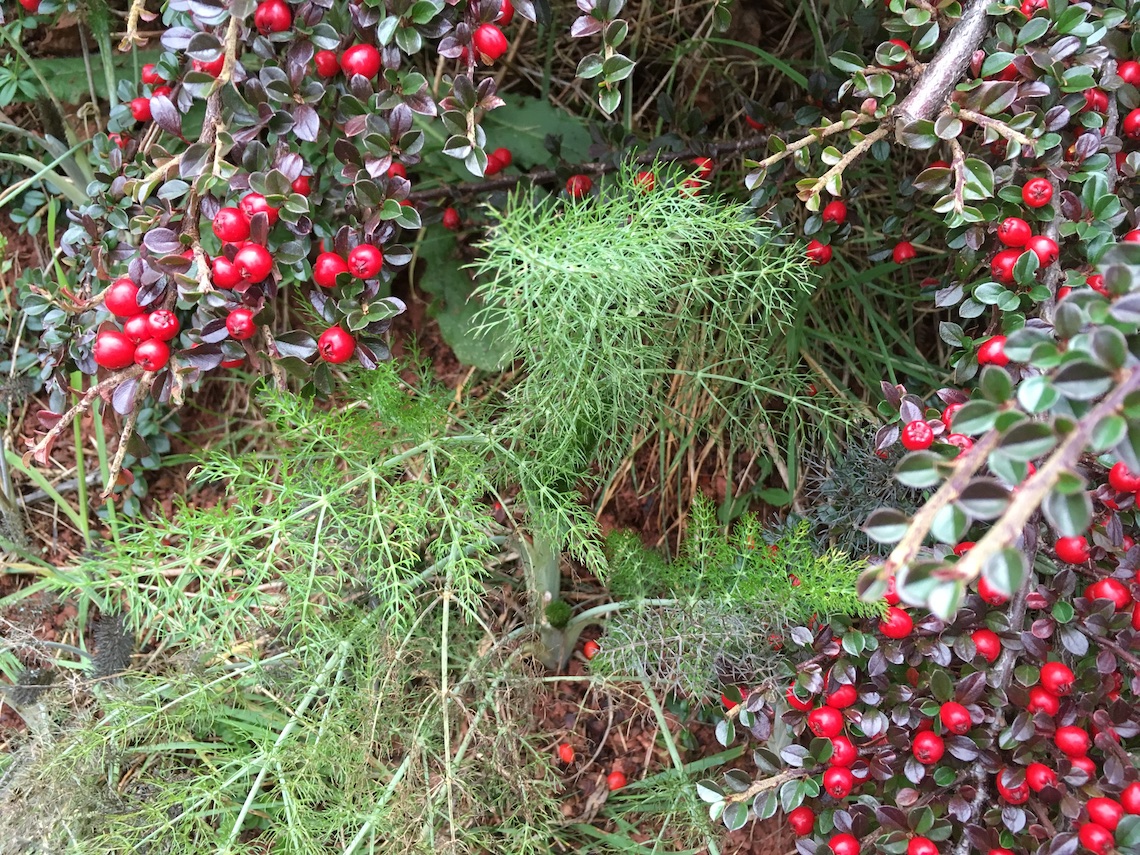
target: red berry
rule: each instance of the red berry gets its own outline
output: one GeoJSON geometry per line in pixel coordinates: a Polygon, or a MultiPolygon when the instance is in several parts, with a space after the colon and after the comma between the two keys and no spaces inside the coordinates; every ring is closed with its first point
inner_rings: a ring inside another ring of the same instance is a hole
{"type": "Polygon", "coordinates": [[[1093,88],[1084,91],[1085,104],[1079,112],[1090,112],[1103,113],[1107,111],[1108,105],[1108,94],[1101,89],[1093,88]]]}
{"type": "Polygon", "coordinates": [[[1059,710],[1060,704],[1059,699],[1047,690],[1040,686],[1035,686],[1029,689],[1029,699],[1027,705],[1027,710],[1031,713],[1043,712],[1049,716],[1055,716],[1059,710]]]}
{"type": "Polygon", "coordinates": [[[27,11],[32,14],[36,14],[39,8],[40,0],[19,0],[20,5],[27,11]]]}
{"type": "Polygon", "coordinates": [[[1069,757],[1070,764],[1075,769],[1080,769],[1091,779],[1095,778],[1097,774],[1096,765],[1094,761],[1086,756],[1077,756],[1075,757],[1069,757]]]}
{"type": "Polygon", "coordinates": [[[317,346],[320,357],[327,362],[337,364],[345,362],[353,355],[356,347],[355,341],[351,335],[339,326],[334,326],[325,330],[318,339],[317,346]]]}
{"type": "Polygon", "coordinates": [[[1000,367],[1006,367],[1009,363],[1009,358],[1004,352],[1006,337],[1002,335],[992,337],[982,344],[977,351],[977,361],[980,366],[990,364],[1000,367]]]}
{"type": "Polygon", "coordinates": [[[1033,235],[1030,225],[1024,220],[1016,217],[1007,217],[999,226],[997,230],[997,236],[1000,241],[1007,246],[1016,248],[1023,247],[1033,235]]]}
{"type": "Polygon", "coordinates": [[[216,256],[212,262],[213,283],[216,287],[226,289],[232,288],[241,283],[242,277],[234,263],[222,256],[216,256]]]}
{"type": "Polygon", "coordinates": [[[510,166],[513,162],[513,156],[510,150],[504,147],[501,147],[494,150],[490,155],[498,159],[504,168],[510,166]]]}
{"type": "Polygon", "coordinates": [[[831,739],[832,750],[832,754],[829,760],[829,765],[837,767],[850,767],[857,757],[857,750],[853,742],[845,736],[840,735],[831,739]]]}
{"type": "Polygon", "coordinates": [[[1115,831],[1124,814],[1124,809],[1120,803],[1113,799],[1105,797],[1095,797],[1089,799],[1086,806],[1091,821],[1105,828],[1111,832],[1115,831]]]}
{"type": "Polygon", "coordinates": [[[381,68],[381,56],[376,47],[368,44],[357,44],[345,49],[340,58],[340,65],[347,76],[359,75],[368,78],[373,78],[378,74],[381,68]]]}
{"type": "Polygon", "coordinates": [[[473,45],[485,64],[490,64],[501,57],[508,50],[508,41],[500,29],[493,24],[486,23],[479,26],[475,31],[472,38],[473,45]]]}
{"type": "Polygon", "coordinates": [[[997,659],[1001,652],[1001,641],[998,635],[991,630],[987,629],[981,629],[974,631],[971,635],[971,639],[975,645],[977,652],[991,664],[997,659]]]}
{"type": "Polygon", "coordinates": [[[1078,839],[1083,846],[1097,855],[1105,855],[1112,850],[1115,842],[1113,834],[1106,828],[1094,822],[1090,822],[1082,825],[1078,833],[1078,839]]]}
{"type": "Polygon", "coordinates": [[[454,207],[448,207],[443,211],[442,221],[442,225],[446,228],[453,231],[458,230],[461,224],[459,213],[454,207]]]}
{"type": "Polygon", "coordinates": [[[242,282],[259,282],[265,279],[271,272],[273,263],[272,257],[266,248],[257,244],[247,244],[237,251],[233,262],[242,282]]]}
{"type": "Polygon", "coordinates": [[[307,197],[311,192],[311,177],[307,175],[301,175],[292,182],[291,187],[293,192],[307,197]]]}
{"type": "Polygon", "coordinates": [[[330,50],[319,50],[313,57],[314,64],[318,74],[322,77],[327,78],[331,78],[340,72],[340,63],[335,52],[330,50]]]}
{"type": "Polygon", "coordinates": [[[1020,7],[1020,11],[1027,17],[1032,17],[1037,11],[1048,7],[1048,0],[1022,0],[1020,7]]]}
{"type": "Polygon", "coordinates": [[[901,599],[897,591],[897,585],[895,575],[892,573],[889,577],[887,583],[887,589],[883,597],[884,601],[893,606],[898,605],[901,599]]]}
{"type": "Polygon", "coordinates": [[[849,833],[841,833],[831,837],[828,843],[829,847],[835,855],[859,855],[860,851],[860,845],[859,840],[849,833]]]}
{"type": "Polygon", "coordinates": [[[349,272],[356,278],[366,280],[376,277],[382,268],[383,254],[380,248],[370,244],[360,244],[352,249],[349,253],[347,263],[349,272]]]}
{"type": "Polygon", "coordinates": [[[715,165],[713,159],[706,157],[693,158],[691,162],[696,168],[695,176],[702,179],[707,179],[711,174],[715,165]]]}
{"type": "Polygon", "coordinates": [[[939,714],[940,719],[944,727],[950,732],[957,735],[965,735],[972,728],[972,718],[967,708],[962,704],[955,702],[947,702],[942,704],[939,714]]]}
{"type": "Polygon", "coordinates": [[[256,327],[254,323],[254,314],[250,309],[239,308],[230,312],[226,319],[226,328],[231,338],[238,340],[246,340],[252,338],[256,331],[256,327]]]}
{"type": "Polygon", "coordinates": [[[635,179],[635,184],[642,193],[652,192],[655,187],[655,176],[653,172],[649,171],[639,171],[635,179]]]}
{"type": "Polygon", "coordinates": [[[612,792],[621,789],[627,785],[627,778],[621,771],[613,771],[607,776],[606,781],[608,789],[612,792]]]}
{"type": "Polygon", "coordinates": [[[1010,849],[1000,848],[993,848],[988,851],[987,855],[1015,855],[1010,849]]]}
{"type": "Polygon", "coordinates": [[[1058,538],[1055,543],[1055,551],[1059,560],[1072,564],[1082,564],[1089,561],[1090,553],[1088,542],[1084,536],[1069,536],[1058,538]]]}
{"type": "Polygon", "coordinates": [[[1053,187],[1047,178],[1038,177],[1031,179],[1023,186],[1022,197],[1025,204],[1032,208],[1040,208],[1049,203],[1053,195],[1053,187]]]}
{"type": "Polygon", "coordinates": [[[927,449],[932,445],[934,438],[933,430],[925,420],[915,420],[904,426],[901,432],[901,443],[907,450],[914,451],[927,449]]]}
{"type": "Polygon", "coordinates": [[[180,323],[173,312],[163,309],[159,309],[147,316],[148,327],[151,338],[161,341],[169,341],[175,338],[180,329],[180,323]]]}
{"type": "Polygon", "coordinates": [[[1021,254],[1021,249],[1006,249],[998,252],[991,261],[991,273],[994,279],[1005,286],[1014,283],[1014,268],[1021,254]]]}
{"type": "Polygon", "coordinates": [[[1110,470],[1108,476],[1108,482],[1112,488],[1118,492],[1123,492],[1132,493],[1140,491],[1140,476],[1132,474],[1123,462],[1117,462],[1110,470]]]}
{"type": "Polygon", "coordinates": [[[224,54],[220,54],[215,60],[207,62],[196,60],[192,60],[192,69],[197,72],[205,73],[215,78],[221,74],[224,64],[225,59],[224,54]]]}
{"type": "Polygon", "coordinates": [[[133,118],[139,122],[146,122],[151,120],[152,116],[149,98],[139,97],[130,101],[129,105],[129,109],[133,118]]]}
{"type": "Polygon", "coordinates": [[[498,173],[504,168],[505,164],[492,152],[487,154],[487,160],[484,172],[484,176],[489,177],[498,173]]]}
{"type": "Polygon", "coordinates": [[[944,754],[945,750],[944,739],[932,731],[924,731],[915,736],[912,749],[914,757],[921,763],[925,765],[932,765],[938,762],[944,754]]]}
{"type": "Polygon", "coordinates": [[[346,273],[349,269],[348,264],[342,257],[335,253],[329,252],[322,252],[318,256],[313,266],[313,280],[319,286],[325,288],[331,288],[335,286],[337,276],[342,273],[346,273]]]}
{"type": "Polygon", "coordinates": [[[822,211],[822,218],[824,222],[837,224],[841,224],[846,221],[848,214],[848,210],[846,204],[840,200],[833,200],[826,205],[822,211]]]}
{"type": "Polygon", "coordinates": [[[816,736],[824,738],[833,738],[842,732],[844,724],[843,715],[833,707],[823,706],[812,710],[807,719],[807,724],[810,731],[816,736]]]}
{"type": "Polygon", "coordinates": [[[122,332],[114,330],[104,330],[97,334],[93,349],[93,358],[98,366],[111,370],[118,370],[128,367],[134,360],[135,344],[122,332]]]}
{"type": "Polygon", "coordinates": [[[1121,792],[1120,801],[1125,811],[1129,814],[1140,814],[1140,782],[1132,782],[1121,792]]]}
{"type": "Polygon", "coordinates": [[[897,264],[902,264],[917,257],[914,245],[907,241],[902,241],[893,248],[892,255],[893,262],[897,264]]]}
{"type": "Polygon", "coordinates": [[[137,301],[138,287],[133,281],[126,277],[122,277],[113,281],[111,285],[105,290],[104,305],[113,315],[123,318],[132,317],[142,311],[137,301]]]}
{"type": "Polygon", "coordinates": [[[172,94],[172,87],[165,85],[154,87],[152,97],[157,97],[161,96],[169,98],[172,94]]]}
{"type": "Polygon", "coordinates": [[[823,773],[823,789],[831,796],[836,799],[843,799],[849,795],[854,785],[854,777],[850,769],[840,766],[832,766],[823,773]]]}
{"type": "Polygon", "coordinates": [[[1052,694],[1058,697],[1064,697],[1071,692],[1075,676],[1072,670],[1061,662],[1047,662],[1042,666],[1040,674],[1040,685],[1052,694]]]}
{"type": "Polygon", "coordinates": [[[133,356],[133,361],[147,372],[155,372],[166,366],[170,357],[170,348],[165,342],[154,339],[150,339],[139,344],[135,349],[133,356]]]}
{"type": "Polygon", "coordinates": [[[565,187],[567,194],[573,199],[579,199],[586,195],[591,189],[593,185],[592,181],[588,176],[581,174],[577,174],[570,177],[567,181],[565,187]]]}
{"type": "Polygon", "coordinates": [[[1091,739],[1087,731],[1074,725],[1069,725],[1058,728],[1054,735],[1054,743],[1064,754],[1074,757],[1086,755],[1091,745],[1091,739]]]}
{"type": "Polygon", "coordinates": [[[1128,113],[1123,120],[1122,125],[1123,133],[1128,137],[1134,139],[1140,139],[1140,107],[1128,113]]]}
{"type": "MultiPolygon", "coordinates": [[[[900,47],[904,52],[909,54],[910,50],[910,47],[908,43],[900,39],[890,39],[889,43],[900,47]]],[[[907,63],[905,59],[903,61],[889,66],[884,66],[890,70],[900,70],[906,67],[907,63]]]]}
{"type": "Polygon", "coordinates": [[[800,711],[806,712],[813,708],[813,703],[811,699],[804,700],[795,694],[795,684],[788,686],[785,697],[791,707],[800,711]]]}
{"type": "Polygon", "coordinates": [[[907,637],[913,629],[913,621],[909,614],[903,609],[891,606],[887,610],[886,616],[880,620],[879,628],[883,635],[896,640],[907,637]]]}
{"type": "Polygon", "coordinates": [[[282,0],[263,0],[258,5],[254,14],[254,23],[260,34],[266,35],[287,30],[292,24],[292,13],[288,5],[282,0]]]}
{"type": "Polygon", "coordinates": [[[847,684],[840,684],[837,689],[827,697],[825,702],[827,706],[837,709],[844,709],[850,706],[856,702],[858,695],[857,691],[853,685],[847,684]]]}
{"type": "Polygon", "coordinates": [[[941,442],[960,448],[959,457],[969,451],[974,445],[974,441],[969,437],[962,434],[952,433],[941,438],[941,442]]]}
{"type": "Polygon", "coordinates": [[[514,12],[514,8],[510,0],[501,0],[500,10],[494,21],[505,26],[510,24],[513,18],[514,12]]]}
{"type": "Polygon", "coordinates": [[[802,837],[811,834],[814,826],[815,815],[811,808],[805,805],[801,805],[788,814],[788,821],[796,835],[802,837]]]}
{"type": "Polygon", "coordinates": [[[1117,74],[1123,81],[1131,85],[1136,86],[1140,85],[1140,63],[1132,60],[1128,60],[1119,63],[1117,67],[1117,74]]]}
{"type": "Polygon", "coordinates": [[[998,771],[996,778],[996,785],[999,795],[1007,802],[1014,805],[1019,805],[1025,803],[1029,797],[1029,788],[1027,783],[1023,781],[1018,785],[1012,786],[1007,783],[1007,776],[1008,770],[1004,767],[998,771]]]}
{"type": "Polygon", "coordinates": [[[1122,242],[1140,242],[1140,229],[1133,229],[1125,234],[1122,238],[1122,242]]]}
{"type": "Polygon", "coordinates": [[[569,765],[574,762],[575,754],[573,746],[567,743],[563,743],[558,746],[558,755],[562,763],[569,765]]]}
{"type": "Polygon", "coordinates": [[[1116,611],[1120,611],[1132,604],[1133,600],[1130,592],[1126,586],[1118,580],[1113,578],[1106,578],[1093,583],[1086,591],[1086,596],[1092,599],[1107,599],[1113,602],[1116,611]]]}
{"type": "Polygon", "coordinates": [[[591,640],[587,640],[583,646],[583,655],[587,660],[591,660],[601,649],[600,645],[597,641],[591,640]]]}
{"type": "Polygon", "coordinates": [[[810,261],[816,265],[823,265],[828,263],[832,257],[832,249],[830,245],[823,244],[818,241],[813,239],[808,243],[805,254],[810,261]]]}
{"type": "Polygon", "coordinates": [[[234,207],[227,207],[219,210],[212,223],[212,229],[216,237],[223,242],[238,242],[248,239],[250,234],[249,221],[242,211],[234,207]]]}
{"type": "Polygon", "coordinates": [[[388,173],[388,177],[398,177],[406,179],[407,177],[407,170],[403,163],[394,162],[389,166],[388,173]]]}
{"type": "Polygon", "coordinates": [[[152,86],[163,82],[163,78],[157,73],[156,66],[152,63],[148,63],[142,67],[140,76],[143,83],[152,86]]]}
{"type": "Polygon", "coordinates": [[[946,428],[949,430],[951,426],[954,415],[965,405],[961,403],[951,403],[943,411],[941,415],[941,419],[946,428]]]}
{"type": "Polygon", "coordinates": [[[1057,787],[1058,778],[1055,771],[1042,763],[1034,762],[1029,765],[1026,770],[1026,783],[1033,792],[1038,792],[1047,787],[1057,787]]]}
{"type": "Polygon", "coordinates": [[[978,593],[982,600],[988,604],[998,606],[1008,602],[1008,597],[999,591],[982,575],[978,580],[978,593]]]}
{"type": "Polygon", "coordinates": [[[1037,256],[1041,266],[1049,266],[1058,260],[1060,250],[1058,245],[1055,241],[1048,237],[1043,235],[1038,235],[1031,238],[1027,243],[1025,248],[1033,253],[1037,256]]]}
{"type": "Polygon", "coordinates": [[[130,341],[137,344],[152,337],[149,324],[149,316],[144,314],[136,314],[125,321],[123,325],[123,331],[130,341]]]}
{"type": "Polygon", "coordinates": [[[932,841],[925,837],[917,836],[910,839],[907,848],[907,855],[938,855],[938,848],[932,841]]]}
{"type": "Polygon", "coordinates": [[[279,218],[279,212],[277,208],[270,206],[262,194],[252,192],[245,195],[239,203],[240,209],[247,221],[251,221],[257,213],[266,213],[269,225],[273,226],[279,218]]]}

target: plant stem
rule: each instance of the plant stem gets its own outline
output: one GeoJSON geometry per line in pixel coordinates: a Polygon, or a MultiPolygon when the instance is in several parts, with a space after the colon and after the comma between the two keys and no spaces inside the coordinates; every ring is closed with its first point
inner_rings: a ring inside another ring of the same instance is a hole
{"type": "Polygon", "coordinates": [[[801,194],[801,199],[805,200],[817,195],[825,189],[832,178],[840,175],[856,160],[866,152],[877,142],[887,136],[889,129],[885,126],[881,126],[866,136],[842,156],[840,160],[821,176],[809,190],[801,194]]]}

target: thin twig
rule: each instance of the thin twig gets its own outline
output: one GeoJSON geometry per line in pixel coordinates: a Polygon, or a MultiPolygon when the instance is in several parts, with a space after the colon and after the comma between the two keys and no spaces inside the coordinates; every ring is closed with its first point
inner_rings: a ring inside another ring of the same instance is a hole
{"type": "Polygon", "coordinates": [[[825,189],[832,178],[839,176],[860,157],[870,149],[874,144],[888,135],[889,131],[886,126],[881,126],[870,133],[843,155],[841,159],[819,178],[809,190],[801,192],[799,197],[804,201],[817,195],[825,189]]]}
{"type": "Polygon", "coordinates": [[[1004,122],[969,109],[959,109],[958,114],[959,118],[993,130],[1006,139],[1018,143],[1031,149],[1035,146],[1034,141],[1027,136],[1017,131],[1004,122]]]}
{"type": "Polygon", "coordinates": [[[46,465],[51,446],[61,433],[70,426],[73,420],[79,417],[89,409],[100,395],[123,382],[139,376],[143,373],[143,369],[137,365],[112,374],[88,389],[79,401],[63,414],[58,421],[33,448],[23,455],[23,462],[25,466],[33,459],[41,465],[46,465]]]}

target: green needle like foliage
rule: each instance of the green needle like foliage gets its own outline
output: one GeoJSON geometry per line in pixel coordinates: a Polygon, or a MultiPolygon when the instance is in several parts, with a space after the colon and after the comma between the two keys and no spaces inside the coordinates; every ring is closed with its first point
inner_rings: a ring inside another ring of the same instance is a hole
{"type": "Polygon", "coordinates": [[[484,306],[479,315],[482,334],[502,336],[521,365],[520,380],[511,390],[499,426],[509,444],[526,447],[548,465],[585,469],[595,461],[605,469],[628,454],[640,435],[653,431],[684,438],[717,435],[731,447],[756,446],[756,432],[788,417],[788,380],[795,372],[779,359],[786,348],[783,337],[798,298],[809,292],[814,278],[797,248],[784,245],[775,227],[719,200],[688,192],[659,179],[656,190],[644,192],[628,168],[596,198],[566,203],[515,194],[503,213],[490,212],[494,222],[475,268],[481,283],[475,293],[484,306]]]}

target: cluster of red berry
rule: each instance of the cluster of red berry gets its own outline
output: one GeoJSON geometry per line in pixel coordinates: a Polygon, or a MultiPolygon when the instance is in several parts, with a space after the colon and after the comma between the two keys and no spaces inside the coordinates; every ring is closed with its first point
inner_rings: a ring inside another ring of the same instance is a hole
{"type": "Polygon", "coordinates": [[[148,312],[138,304],[139,286],[129,278],[123,277],[114,281],[104,292],[103,304],[122,324],[122,330],[102,329],[96,336],[93,353],[96,364],[109,370],[120,370],[135,364],[150,372],[158,371],[166,365],[170,356],[170,342],[179,334],[180,324],[174,312],[161,308],[148,312]]]}
{"type": "MultiPolygon", "coordinates": [[[[626,786],[628,782],[626,776],[621,770],[615,769],[606,776],[607,789],[612,792],[620,789],[626,786]]],[[[571,765],[575,759],[575,750],[571,744],[564,742],[557,745],[557,755],[560,762],[567,766],[571,765]]],[[[583,646],[583,655],[588,660],[592,660],[601,649],[600,645],[595,640],[587,640],[583,646]]]]}

